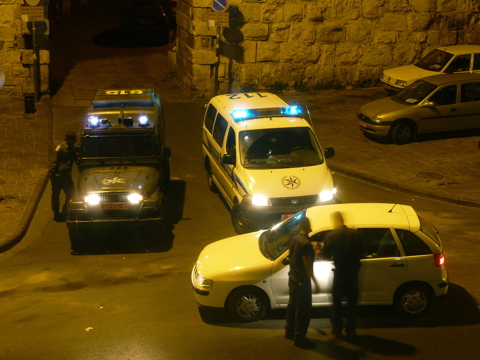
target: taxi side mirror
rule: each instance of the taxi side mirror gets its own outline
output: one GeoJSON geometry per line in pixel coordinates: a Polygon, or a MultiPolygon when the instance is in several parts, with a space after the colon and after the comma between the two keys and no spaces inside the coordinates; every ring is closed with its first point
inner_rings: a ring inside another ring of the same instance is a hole
{"type": "Polygon", "coordinates": [[[333,148],[329,147],[331,148],[326,148],[324,154],[325,158],[330,158],[334,156],[335,155],[335,151],[334,148],[333,148]]]}

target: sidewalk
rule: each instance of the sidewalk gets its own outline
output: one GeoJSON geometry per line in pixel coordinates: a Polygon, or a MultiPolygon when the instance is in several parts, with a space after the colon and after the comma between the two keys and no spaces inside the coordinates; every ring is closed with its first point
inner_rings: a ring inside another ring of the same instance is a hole
{"type": "MultiPolygon", "coordinates": [[[[480,207],[480,131],[449,137],[444,134],[423,138],[417,142],[401,146],[388,143],[379,143],[364,137],[358,127],[355,116],[360,104],[371,98],[384,96],[381,88],[338,91],[290,92],[279,95],[291,103],[295,101],[309,106],[316,133],[323,147],[334,147],[336,155],[327,161],[333,171],[399,190],[406,190],[414,194],[427,196],[463,205],[480,207]]],[[[6,251],[20,241],[26,232],[33,216],[38,202],[48,182],[49,157],[53,148],[53,129],[65,127],[64,123],[53,126],[52,101],[45,95],[36,106],[36,114],[23,114],[24,108],[23,99],[0,98],[0,229],[0,252],[6,251]]],[[[206,101],[202,99],[199,105],[206,101]]]]}

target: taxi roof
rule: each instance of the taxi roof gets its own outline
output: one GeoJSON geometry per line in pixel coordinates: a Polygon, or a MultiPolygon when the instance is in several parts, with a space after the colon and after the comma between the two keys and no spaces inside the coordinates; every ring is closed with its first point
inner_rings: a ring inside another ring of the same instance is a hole
{"type": "Polygon", "coordinates": [[[388,228],[405,229],[414,232],[418,231],[420,227],[419,217],[411,206],[391,203],[354,203],[350,204],[339,204],[325,205],[308,208],[305,215],[310,219],[313,230],[333,227],[332,226],[331,214],[337,211],[341,212],[347,227],[362,228],[388,228]]]}
{"type": "MultiPolygon", "coordinates": [[[[290,105],[276,95],[271,93],[261,92],[256,93],[244,93],[217,95],[210,100],[210,104],[214,105],[219,112],[227,119],[233,119],[232,114],[235,110],[244,109],[266,109],[264,110],[287,107],[290,105]]],[[[268,111],[264,111],[265,115],[258,115],[253,118],[248,118],[244,120],[232,121],[232,125],[240,129],[259,129],[274,128],[301,127],[310,126],[307,120],[303,116],[293,115],[268,115],[268,111]]]]}

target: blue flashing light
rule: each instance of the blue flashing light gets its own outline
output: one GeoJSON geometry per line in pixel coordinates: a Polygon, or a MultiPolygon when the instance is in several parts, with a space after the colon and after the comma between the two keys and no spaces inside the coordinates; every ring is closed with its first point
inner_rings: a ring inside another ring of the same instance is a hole
{"type": "Polygon", "coordinates": [[[256,115],[256,111],[252,109],[237,109],[233,111],[231,115],[235,121],[239,121],[244,120],[248,118],[255,117],[256,115]]]}
{"type": "Polygon", "coordinates": [[[302,108],[302,107],[295,105],[294,106],[282,107],[280,108],[281,114],[286,115],[293,115],[291,116],[303,114],[304,112],[302,108]]]}

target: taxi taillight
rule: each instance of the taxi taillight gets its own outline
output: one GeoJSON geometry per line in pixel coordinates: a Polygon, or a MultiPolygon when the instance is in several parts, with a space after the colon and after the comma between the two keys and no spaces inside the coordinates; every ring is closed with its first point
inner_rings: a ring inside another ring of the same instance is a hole
{"type": "Polygon", "coordinates": [[[434,255],[435,265],[438,267],[440,267],[444,265],[444,262],[445,260],[443,252],[442,253],[436,254],[434,255]]]}

